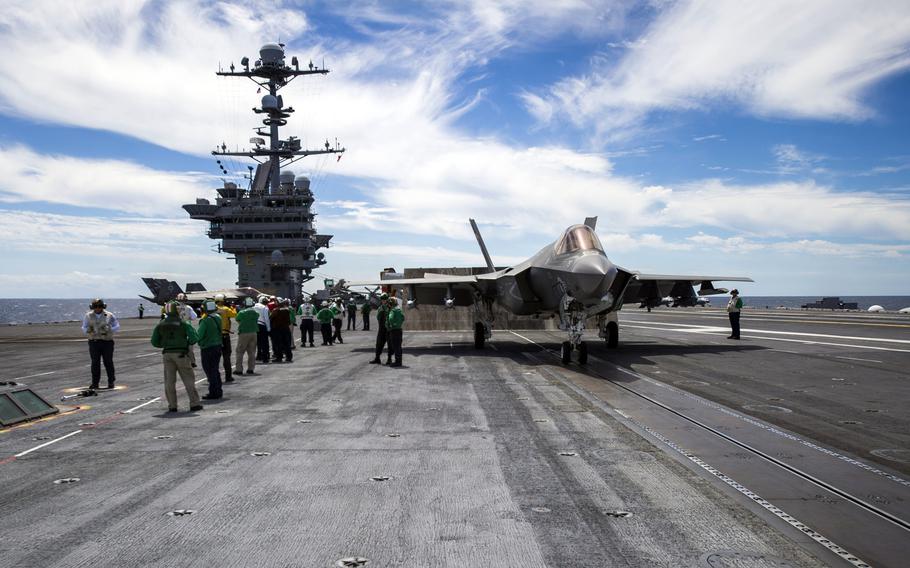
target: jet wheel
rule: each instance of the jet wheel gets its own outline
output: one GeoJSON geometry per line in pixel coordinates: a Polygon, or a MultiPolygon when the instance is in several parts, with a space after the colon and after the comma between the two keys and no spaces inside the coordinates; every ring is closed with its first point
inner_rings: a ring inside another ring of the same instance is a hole
{"type": "Polygon", "coordinates": [[[588,355],[588,346],[586,342],[581,342],[578,346],[578,363],[583,365],[587,363],[588,355]]]}
{"type": "Polygon", "coordinates": [[[474,339],[474,345],[476,349],[481,349],[484,347],[485,339],[485,330],[483,324],[479,322],[475,322],[474,339]]]}
{"type": "Polygon", "coordinates": [[[562,343],[561,355],[562,363],[565,364],[569,364],[571,359],[572,346],[570,342],[566,341],[562,343]]]}
{"type": "Polygon", "coordinates": [[[613,322],[609,322],[606,327],[606,335],[605,339],[607,347],[611,349],[618,347],[618,338],[619,332],[617,323],[613,322]]]}

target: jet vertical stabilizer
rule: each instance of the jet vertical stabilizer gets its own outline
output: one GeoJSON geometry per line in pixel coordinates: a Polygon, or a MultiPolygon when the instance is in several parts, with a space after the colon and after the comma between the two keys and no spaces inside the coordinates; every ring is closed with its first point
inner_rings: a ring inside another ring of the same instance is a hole
{"type": "Polygon", "coordinates": [[[474,219],[469,219],[471,225],[479,246],[484,257],[487,266],[491,272],[495,272],[495,268],[484,242],[481,235],[476,223],[474,219]]]}

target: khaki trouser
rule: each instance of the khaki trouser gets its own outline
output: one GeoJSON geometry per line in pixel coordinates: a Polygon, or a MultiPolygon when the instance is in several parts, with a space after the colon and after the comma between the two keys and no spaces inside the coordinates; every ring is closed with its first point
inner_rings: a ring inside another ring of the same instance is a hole
{"type": "Polygon", "coordinates": [[[195,376],[191,366],[189,356],[183,353],[173,352],[163,353],[165,393],[169,409],[177,409],[176,377],[178,372],[183,383],[190,400],[190,407],[197,406],[201,403],[195,385],[195,376]]]}
{"type": "Polygon", "coordinates": [[[247,369],[251,371],[255,370],[257,346],[257,332],[239,334],[236,347],[236,365],[234,371],[237,374],[243,374],[243,358],[245,354],[247,358],[247,369]]]}

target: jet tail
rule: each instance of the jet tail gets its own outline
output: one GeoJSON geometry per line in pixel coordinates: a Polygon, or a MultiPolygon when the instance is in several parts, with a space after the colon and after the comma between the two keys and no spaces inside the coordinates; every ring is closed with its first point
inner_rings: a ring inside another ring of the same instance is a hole
{"type": "Polygon", "coordinates": [[[469,219],[471,225],[479,246],[484,257],[487,266],[491,272],[495,272],[495,268],[484,242],[476,223],[474,219],[469,219]]]}
{"type": "Polygon", "coordinates": [[[584,224],[593,230],[596,230],[596,225],[598,217],[594,216],[595,217],[586,217],[585,220],[584,224]]]}

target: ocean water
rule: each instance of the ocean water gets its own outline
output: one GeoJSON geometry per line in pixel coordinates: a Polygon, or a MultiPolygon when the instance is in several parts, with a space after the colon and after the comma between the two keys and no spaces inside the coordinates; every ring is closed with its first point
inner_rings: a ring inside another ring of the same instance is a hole
{"type": "MultiPolygon", "coordinates": [[[[20,325],[34,323],[80,321],[89,308],[90,298],[84,299],[0,299],[0,325],[20,325]]],[[[820,300],[822,296],[742,296],[747,307],[799,309],[802,305],[820,300]]],[[[158,317],[161,307],[138,299],[117,298],[105,300],[109,309],[119,318],[138,317],[138,306],[141,302],[146,308],[145,317],[158,317]]],[[[910,305],[910,296],[844,296],[840,299],[845,302],[857,302],[862,311],[873,305],[880,305],[888,311],[897,311],[910,305]]],[[[728,296],[713,296],[711,305],[723,308],[728,300],[728,296]]]]}
{"type": "MultiPolygon", "coordinates": [[[[746,306],[761,308],[781,308],[798,309],[804,305],[813,303],[822,299],[822,296],[750,296],[746,295],[742,297],[746,306]]],[[[874,305],[879,305],[888,311],[896,311],[910,306],[910,296],[840,296],[840,300],[846,303],[857,302],[859,310],[865,310],[874,305]]],[[[718,296],[712,298],[712,305],[724,307],[730,296],[718,296]]]]}
{"type": "MultiPolygon", "coordinates": [[[[0,325],[57,322],[81,321],[84,315],[89,309],[91,298],[83,299],[0,299],[0,325]]],[[[146,309],[145,316],[157,317],[160,313],[160,307],[144,300],[119,298],[111,299],[105,298],[107,309],[119,318],[138,317],[138,307],[141,302],[146,309]]]]}

